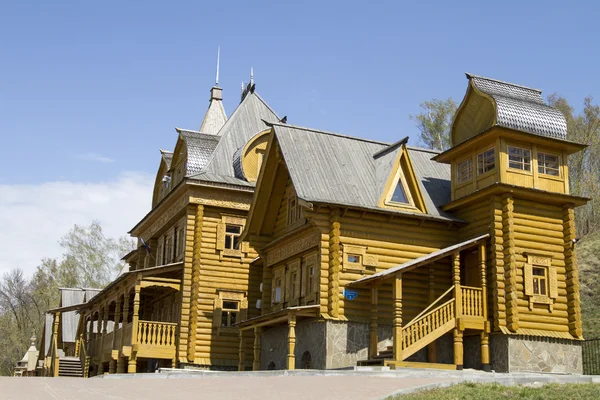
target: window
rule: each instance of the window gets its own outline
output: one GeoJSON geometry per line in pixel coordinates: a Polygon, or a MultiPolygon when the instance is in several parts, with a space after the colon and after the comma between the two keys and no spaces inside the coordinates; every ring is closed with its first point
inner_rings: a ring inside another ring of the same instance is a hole
{"type": "Polygon", "coordinates": [[[288,199],[288,217],[287,221],[288,225],[291,225],[300,220],[301,216],[301,209],[298,203],[297,199],[295,195],[291,195],[288,199]]]}
{"type": "Polygon", "coordinates": [[[294,298],[298,297],[298,274],[297,272],[293,272],[291,275],[291,294],[292,298],[294,298]]]}
{"type": "Polygon", "coordinates": [[[157,249],[157,265],[163,265],[164,261],[164,238],[159,239],[159,243],[157,249]]]}
{"type": "Polygon", "coordinates": [[[458,163],[457,170],[457,183],[462,183],[467,182],[472,180],[473,176],[473,161],[471,157],[467,159],[458,163]]]}
{"type": "Polygon", "coordinates": [[[538,152],[538,173],[543,174],[554,176],[560,176],[559,165],[559,156],[545,153],[538,152]]]}
{"type": "Polygon", "coordinates": [[[508,146],[509,168],[517,169],[527,171],[531,171],[531,151],[528,149],[520,148],[518,147],[508,146]]]}
{"type": "Polygon", "coordinates": [[[183,227],[179,227],[176,231],[176,236],[177,240],[176,241],[176,257],[179,257],[183,255],[184,249],[184,231],[183,227]]]}
{"type": "Polygon", "coordinates": [[[495,168],[495,152],[494,148],[491,148],[477,155],[478,175],[480,175],[492,170],[495,168]]]}
{"type": "Polygon", "coordinates": [[[238,314],[240,309],[239,305],[241,304],[237,301],[233,301],[225,300],[223,302],[221,317],[221,327],[232,327],[237,321],[238,314]]]}
{"type": "Polygon", "coordinates": [[[166,239],[165,250],[165,263],[169,263],[172,261],[173,249],[173,237],[169,237],[166,239]]]}
{"type": "Polygon", "coordinates": [[[240,249],[240,236],[242,231],[242,227],[237,225],[233,225],[227,224],[225,232],[225,249],[238,250],[240,249]]]}
{"type": "Polygon", "coordinates": [[[274,294],[273,299],[273,303],[280,303],[282,298],[282,280],[281,278],[277,278],[276,280],[275,278],[275,284],[273,290],[274,294]]]}
{"type": "Polygon", "coordinates": [[[310,266],[308,272],[308,277],[307,288],[309,292],[313,290],[315,282],[315,268],[314,266],[310,266]]]}
{"type": "Polygon", "coordinates": [[[361,256],[359,255],[355,255],[351,254],[349,255],[348,256],[348,262],[351,263],[360,263],[361,261],[361,256]]]}
{"type": "Polygon", "coordinates": [[[402,179],[399,179],[392,195],[391,200],[392,202],[399,203],[404,203],[409,204],[408,198],[403,184],[402,179]]]}
{"type": "Polygon", "coordinates": [[[174,254],[173,255],[175,260],[179,254],[179,246],[178,244],[179,240],[178,229],[175,228],[173,231],[174,237],[173,241],[174,245],[174,249],[173,250],[174,254]]]}
{"type": "Polygon", "coordinates": [[[532,267],[533,283],[533,293],[536,295],[542,295],[546,296],[548,293],[547,286],[548,282],[547,275],[547,269],[544,267],[532,267]]]}

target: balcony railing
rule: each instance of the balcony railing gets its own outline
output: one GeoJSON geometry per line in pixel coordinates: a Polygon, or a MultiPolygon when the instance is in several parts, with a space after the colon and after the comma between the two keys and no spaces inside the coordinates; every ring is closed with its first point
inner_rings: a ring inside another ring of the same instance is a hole
{"type": "Polygon", "coordinates": [[[145,345],[151,345],[159,347],[174,348],[175,346],[175,342],[177,323],[148,321],[141,320],[138,322],[137,339],[137,343],[145,345]]]}

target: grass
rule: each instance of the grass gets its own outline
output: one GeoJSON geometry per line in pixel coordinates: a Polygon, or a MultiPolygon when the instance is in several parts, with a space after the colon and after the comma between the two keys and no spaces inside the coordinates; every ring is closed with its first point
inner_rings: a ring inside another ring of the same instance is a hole
{"type": "Polygon", "coordinates": [[[388,400],[498,400],[516,399],[525,400],[593,400],[600,399],[600,385],[596,384],[550,384],[538,387],[524,386],[503,386],[496,384],[485,384],[463,383],[448,388],[428,390],[389,398],[388,400]]]}

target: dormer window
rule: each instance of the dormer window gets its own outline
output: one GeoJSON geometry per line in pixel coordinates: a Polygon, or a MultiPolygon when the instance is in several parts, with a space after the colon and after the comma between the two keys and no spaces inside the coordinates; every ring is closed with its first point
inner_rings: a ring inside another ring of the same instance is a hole
{"type": "Polygon", "coordinates": [[[494,169],[495,167],[495,148],[491,148],[477,155],[477,159],[478,171],[478,175],[481,175],[494,169]]]}
{"type": "Polygon", "coordinates": [[[392,195],[391,200],[392,202],[409,204],[408,198],[403,184],[402,179],[399,179],[392,195]]]}
{"type": "Polygon", "coordinates": [[[531,150],[512,146],[508,146],[509,168],[522,170],[525,171],[531,171],[531,150]]]}

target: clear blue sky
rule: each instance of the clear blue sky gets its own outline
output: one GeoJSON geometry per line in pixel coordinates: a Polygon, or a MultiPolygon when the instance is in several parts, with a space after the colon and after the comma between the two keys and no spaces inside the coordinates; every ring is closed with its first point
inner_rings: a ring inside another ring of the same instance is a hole
{"type": "Polygon", "coordinates": [[[544,95],[559,91],[579,108],[585,95],[600,95],[598,73],[599,7],[594,2],[413,2],[245,1],[93,2],[59,1],[4,1],[0,6],[0,135],[2,148],[0,184],[35,184],[57,180],[88,182],[110,180],[123,171],[155,173],[159,159],[158,148],[172,149],[176,140],[174,126],[197,129],[208,104],[209,90],[214,81],[216,48],[221,45],[221,80],[228,115],[238,103],[241,80],[248,81],[250,66],[254,67],[257,90],[281,116],[287,115],[290,123],[392,142],[409,134],[416,145],[417,132],[408,115],[418,113],[421,102],[435,97],[461,99],[466,87],[465,71],[544,89],[544,95]]]}

